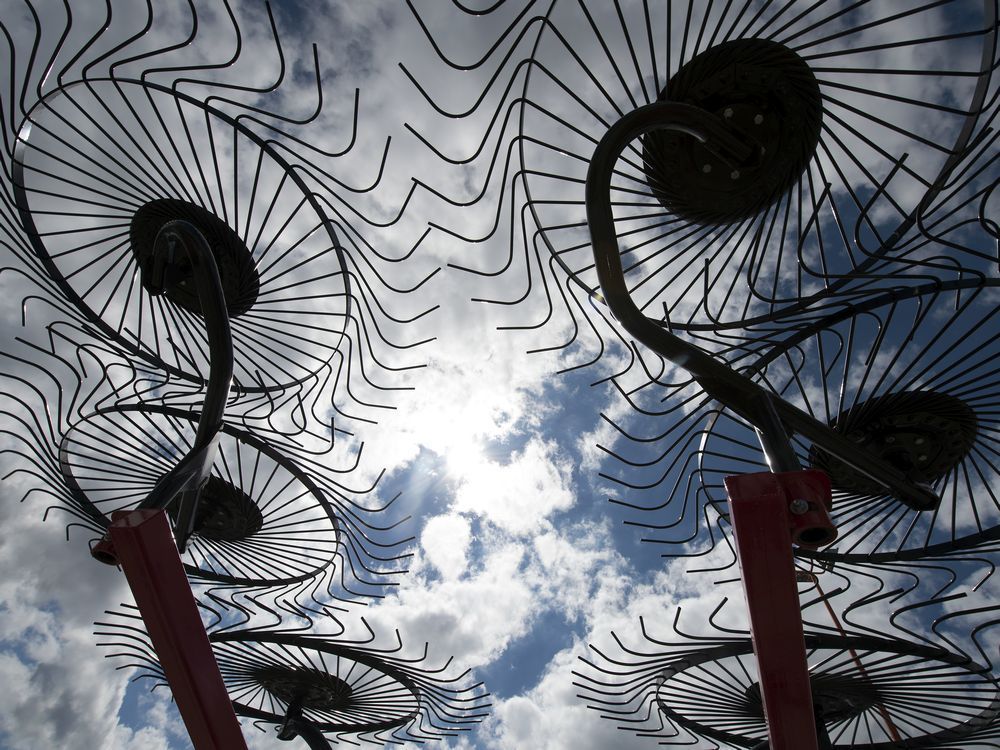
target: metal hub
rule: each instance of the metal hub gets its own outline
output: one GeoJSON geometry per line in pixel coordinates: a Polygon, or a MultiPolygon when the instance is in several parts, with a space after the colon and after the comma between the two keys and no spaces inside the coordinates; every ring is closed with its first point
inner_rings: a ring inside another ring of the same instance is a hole
{"type": "MultiPolygon", "coordinates": [[[[255,502],[245,493],[230,483],[217,476],[211,476],[201,491],[196,518],[194,522],[193,533],[202,539],[213,541],[234,542],[244,540],[259,532],[263,525],[262,513],[255,502]]],[[[168,511],[172,519],[176,521],[177,505],[172,503],[168,511]]]]}
{"type": "Polygon", "coordinates": [[[653,193],[669,212],[700,225],[719,225],[733,223],[758,214],[779,199],[801,176],[817,147],[822,119],[822,103],[818,84],[808,65],[794,52],[781,44],[761,39],[739,39],[719,44],[694,57],[677,71],[660,94],[658,99],[694,105],[716,115],[736,136],[753,147],[755,156],[749,165],[729,165],[700,144],[693,136],[667,130],[653,131],[642,138],[643,170],[653,193]]]}
{"type": "MultiPolygon", "coordinates": [[[[856,442],[864,451],[877,456],[901,471],[913,482],[932,484],[956,468],[969,453],[977,435],[977,419],[974,411],[964,402],[950,395],[931,391],[905,391],[872,398],[837,416],[831,424],[835,430],[856,442]]],[[[881,494],[885,490],[882,486],[838,459],[814,447],[809,454],[810,466],[828,472],[835,490],[858,494],[881,494]]]]}
{"type": "MultiPolygon", "coordinates": [[[[810,676],[810,683],[815,717],[824,724],[829,725],[849,720],[860,716],[880,703],[878,691],[870,681],[858,675],[836,674],[820,674],[810,676]]],[[[761,719],[765,718],[760,684],[755,682],[746,689],[745,695],[747,712],[761,719]]]]}
{"type": "MultiPolygon", "coordinates": [[[[251,251],[231,227],[212,213],[193,203],[176,199],[157,199],[144,204],[135,213],[130,224],[129,233],[132,251],[141,266],[152,253],[156,236],[162,227],[171,220],[182,220],[190,222],[202,233],[212,250],[217,264],[230,318],[234,318],[248,311],[256,301],[259,291],[260,279],[251,251]]],[[[187,275],[165,292],[165,296],[181,308],[200,315],[201,307],[193,277],[187,275]]]]}
{"type": "Polygon", "coordinates": [[[253,678],[266,690],[284,703],[298,705],[301,709],[327,712],[343,710],[349,706],[352,694],[352,688],[347,682],[335,676],[320,671],[297,667],[270,666],[257,669],[252,674],[253,678]]]}

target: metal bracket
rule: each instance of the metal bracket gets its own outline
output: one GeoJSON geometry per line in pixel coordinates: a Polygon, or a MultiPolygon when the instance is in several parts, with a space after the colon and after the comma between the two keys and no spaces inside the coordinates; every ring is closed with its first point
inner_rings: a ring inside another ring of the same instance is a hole
{"type": "Polygon", "coordinates": [[[825,538],[833,528],[828,512],[831,501],[830,479],[820,470],[803,470],[794,472],[747,474],[727,477],[725,481],[730,503],[730,511],[749,616],[752,641],[758,664],[760,686],[768,728],[770,750],[820,750],[814,713],[792,549],[793,542],[811,544],[810,539],[825,538]]]}
{"type": "Polygon", "coordinates": [[[196,750],[246,750],[246,743],[203,625],[171,532],[169,520],[164,509],[141,509],[117,513],[109,529],[110,540],[127,579],[176,704],[196,750]]]}
{"type": "Polygon", "coordinates": [[[320,729],[303,716],[301,706],[293,702],[286,712],[285,719],[277,734],[278,739],[284,741],[290,741],[297,738],[303,739],[311,750],[331,750],[331,745],[320,729]]]}

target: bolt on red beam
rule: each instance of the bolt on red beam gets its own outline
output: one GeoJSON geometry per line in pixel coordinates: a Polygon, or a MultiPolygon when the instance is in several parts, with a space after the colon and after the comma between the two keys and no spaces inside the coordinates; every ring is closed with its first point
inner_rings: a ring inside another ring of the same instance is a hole
{"type": "Polygon", "coordinates": [[[750,623],[771,750],[818,750],[817,726],[814,715],[799,598],[796,584],[792,545],[794,541],[806,547],[827,543],[837,536],[829,515],[831,491],[829,478],[818,469],[776,473],[765,472],[726,477],[725,481],[750,623]]]}
{"type": "Polygon", "coordinates": [[[127,579],[174,698],[195,750],[246,750],[247,746],[204,628],[165,513],[162,509],[142,509],[116,514],[109,530],[111,544],[127,579]]]}

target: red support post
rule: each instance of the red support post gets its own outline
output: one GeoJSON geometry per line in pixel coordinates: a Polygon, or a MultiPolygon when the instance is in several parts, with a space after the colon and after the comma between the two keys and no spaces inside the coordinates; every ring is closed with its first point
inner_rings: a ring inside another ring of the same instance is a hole
{"type": "Polygon", "coordinates": [[[115,555],[125,574],[195,750],[246,750],[246,743],[216,661],[176,547],[166,513],[161,509],[143,509],[117,513],[109,529],[110,541],[115,555]]]}
{"type": "Polygon", "coordinates": [[[727,477],[726,485],[758,669],[771,750],[817,750],[818,743],[792,549],[793,541],[804,546],[815,546],[834,540],[836,532],[829,518],[831,491],[829,478],[818,469],[790,472],[749,474],[727,477]]]}

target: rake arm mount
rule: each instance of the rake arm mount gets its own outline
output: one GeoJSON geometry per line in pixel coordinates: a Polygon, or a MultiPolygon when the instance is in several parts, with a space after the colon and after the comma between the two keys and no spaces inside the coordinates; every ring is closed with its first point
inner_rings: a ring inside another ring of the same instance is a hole
{"type": "Polygon", "coordinates": [[[689,134],[738,167],[749,149],[726,130],[713,115],[696,107],[672,102],[658,102],[638,108],[626,115],[610,128],[598,145],[590,164],[586,185],[586,206],[597,271],[603,296],[615,317],[630,334],[654,351],[692,374],[706,393],[762,431],[771,443],[788,442],[788,433],[797,433],[824,451],[833,455],[882,485],[903,504],[920,511],[935,509],[941,500],[931,488],[910,480],[894,466],[860,449],[851,441],[797,407],[780,399],[694,345],[679,338],[645,315],[631,299],[624,277],[612,210],[610,183],[616,160],[629,142],[645,133],[659,129],[674,129],[689,134]],[[775,435],[770,412],[772,408],[785,435],[775,435]]]}

